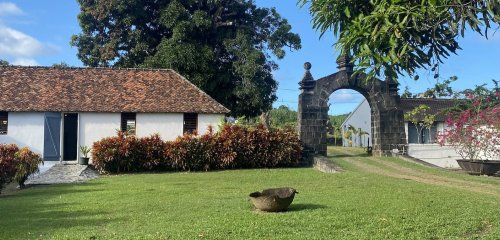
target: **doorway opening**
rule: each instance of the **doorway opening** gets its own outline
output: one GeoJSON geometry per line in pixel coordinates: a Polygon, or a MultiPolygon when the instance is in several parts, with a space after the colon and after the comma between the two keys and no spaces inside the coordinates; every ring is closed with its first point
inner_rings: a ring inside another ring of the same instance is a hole
{"type": "Polygon", "coordinates": [[[65,113],[63,117],[63,161],[72,161],[77,160],[78,148],[78,113],[65,113]]]}

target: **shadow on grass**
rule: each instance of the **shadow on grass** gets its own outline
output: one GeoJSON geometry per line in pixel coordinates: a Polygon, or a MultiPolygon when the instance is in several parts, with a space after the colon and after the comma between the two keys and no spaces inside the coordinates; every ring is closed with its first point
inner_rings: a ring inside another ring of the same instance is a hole
{"type": "Polygon", "coordinates": [[[0,239],[10,238],[15,239],[24,239],[28,238],[27,234],[33,234],[29,236],[36,236],[40,235],[49,236],[54,232],[63,229],[78,227],[92,228],[99,227],[118,221],[122,221],[127,220],[120,217],[116,217],[112,212],[103,211],[97,207],[91,205],[85,206],[87,193],[93,193],[102,191],[104,190],[87,187],[93,185],[100,185],[100,183],[85,183],[75,189],[73,185],[41,186],[31,187],[31,189],[26,189],[24,193],[11,195],[0,198],[0,239]],[[39,188],[45,188],[42,192],[39,188]],[[75,197],[75,194],[81,197],[75,197]]]}
{"type": "Polygon", "coordinates": [[[293,204],[289,207],[288,212],[292,212],[308,210],[324,209],[328,208],[327,206],[318,204],[295,204],[291,203],[293,204]]]}
{"type": "Polygon", "coordinates": [[[47,198],[53,196],[58,196],[66,194],[76,193],[95,192],[104,191],[100,189],[90,188],[86,188],[90,186],[96,186],[101,185],[104,183],[96,182],[86,182],[84,183],[74,183],[54,184],[50,185],[46,184],[34,185],[28,185],[22,189],[16,189],[17,183],[10,183],[8,187],[0,195],[0,199],[3,198],[30,197],[42,197],[47,198]],[[71,188],[75,186],[81,186],[85,189],[79,189],[71,188]],[[48,188],[47,191],[39,191],[44,188],[48,188]],[[22,195],[26,193],[28,195],[22,195]]]}
{"type": "Polygon", "coordinates": [[[366,153],[354,153],[350,155],[346,154],[328,154],[328,157],[339,158],[346,158],[363,157],[370,157],[370,155],[366,153]]]}

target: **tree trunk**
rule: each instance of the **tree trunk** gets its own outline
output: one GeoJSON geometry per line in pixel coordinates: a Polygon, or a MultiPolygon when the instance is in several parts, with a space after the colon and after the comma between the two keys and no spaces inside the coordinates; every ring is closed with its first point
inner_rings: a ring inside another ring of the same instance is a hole
{"type": "Polygon", "coordinates": [[[263,126],[267,129],[269,129],[269,113],[267,112],[263,112],[260,116],[260,121],[263,126]]]}

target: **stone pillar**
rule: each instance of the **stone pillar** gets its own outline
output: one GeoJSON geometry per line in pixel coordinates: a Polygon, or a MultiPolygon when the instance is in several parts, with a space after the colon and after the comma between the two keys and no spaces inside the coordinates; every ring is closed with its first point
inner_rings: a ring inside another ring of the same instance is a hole
{"type": "Polygon", "coordinates": [[[379,110],[379,127],[378,131],[380,136],[379,149],[377,149],[379,155],[391,155],[391,151],[394,149],[402,150],[402,147],[406,142],[403,111],[400,107],[400,97],[398,93],[398,88],[399,84],[391,79],[387,78],[383,87],[382,91],[383,108],[379,110]]]}
{"type": "Polygon", "coordinates": [[[379,111],[375,109],[377,108],[371,107],[371,126],[372,146],[372,151],[373,155],[378,156],[380,156],[382,152],[381,149],[381,141],[380,126],[381,120],[379,112],[379,111]]]}
{"type": "Polygon", "coordinates": [[[350,62],[351,60],[349,55],[342,55],[337,58],[336,62],[338,66],[336,67],[340,70],[338,71],[344,71],[350,75],[353,73],[353,66],[351,62],[350,62]]]}
{"type": "Polygon", "coordinates": [[[318,112],[315,99],[316,97],[314,93],[315,83],[314,79],[311,74],[310,70],[312,66],[309,62],[304,63],[305,73],[303,79],[299,82],[301,93],[299,96],[298,109],[298,125],[299,137],[302,142],[304,149],[304,153],[305,157],[310,165],[312,157],[316,152],[316,144],[317,139],[315,135],[313,126],[318,117],[318,112]]]}

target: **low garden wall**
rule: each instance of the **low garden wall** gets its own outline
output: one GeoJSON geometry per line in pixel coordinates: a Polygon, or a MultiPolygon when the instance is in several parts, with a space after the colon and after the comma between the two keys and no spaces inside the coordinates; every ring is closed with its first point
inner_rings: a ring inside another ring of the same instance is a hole
{"type": "Polygon", "coordinates": [[[441,146],[438,144],[408,144],[408,155],[410,156],[440,167],[454,169],[458,169],[460,168],[456,160],[461,158],[452,146],[441,146]]]}
{"type": "Polygon", "coordinates": [[[92,148],[92,162],[96,169],[102,173],[140,172],[147,171],[202,171],[228,169],[262,168],[293,167],[298,166],[302,156],[302,147],[297,134],[294,130],[290,129],[281,130],[277,129],[269,130],[261,126],[253,128],[236,125],[224,125],[219,132],[215,132],[211,129],[205,134],[200,136],[194,135],[185,135],[171,142],[163,141],[157,134],[149,137],[139,138],[121,133],[114,137],[105,138],[95,143],[92,148]]]}

